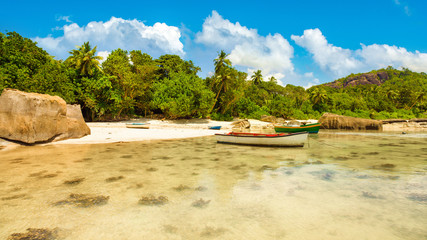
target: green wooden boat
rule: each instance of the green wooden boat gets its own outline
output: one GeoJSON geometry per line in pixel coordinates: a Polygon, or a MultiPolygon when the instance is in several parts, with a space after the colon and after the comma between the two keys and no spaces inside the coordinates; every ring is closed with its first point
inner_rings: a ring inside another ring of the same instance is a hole
{"type": "Polygon", "coordinates": [[[320,128],[321,124],[317,123],[312,123],[314,124],[309,124],[297,126],[284,126],[286,125],[276,126],[274,127],[276,132],[283,132],[290,133],[301,132],[318,133],[318,132],[320,128]]]}

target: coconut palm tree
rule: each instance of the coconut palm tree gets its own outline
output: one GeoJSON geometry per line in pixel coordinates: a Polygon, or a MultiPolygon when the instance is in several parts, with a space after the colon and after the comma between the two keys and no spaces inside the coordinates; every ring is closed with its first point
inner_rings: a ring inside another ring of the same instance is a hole
{"type": "Polygon", "coordinates": [[[414,95],[414,101],[413,103],[409,108],[410,111],[416,104],[416,103],[421,102],[423,102],[424,97],[426,96],[425,92],[415,92],[414,95]]]}
{"type": "Polygon", "coordinates": [[[257,70],[251,77],[251,79],[255,85],[258,85],[262,83],[263,77],[261,71],[262,70],[257,70]]]}
{"type": "Polygon", "coordinates": [[[215,99],[214,103],[211,109],[211,111],[212,111],[216,104],[221,92],[226,92],[228,89],[231,81],[230,70],[232,66],[231,61],[227,58],[229,54],[226,54],[222,49],[221,51],[218,55],[218,57],[214,60],[215,72],[212,83],[211,88],[213,91],[217,93],[215,99]]]}
{"type": "Polygon", "coordinates": [[[322,88],[315,88],[310,94],[310,99],[313,104],[313,105],[320,104],[326,101],[327,97],[327,92],[322,88]]]}
{"type": "Polygon", "coordinates": [[[101,56],[95,56],[96,50],[96,46],[92,49],[89,43],[90,42],[86,42],[81,46],[77,46],[77,49],[75,49],[69,52],[72,55],[68,58],[67,58],[66,62],[68,62],[78,70],[82,76],[85,75],[93,75],[94,71],[95,68],[101,71],[99,60],[103,60],[101,56]]]}
{"type": "Polygon", "coordinates": [[[400,91],[391,89],[386,92],[386,95],[394,104],[399,95],[399,92],[400,91]]]}
{"type": "Polygon", "coordinates": [[[277,79],[273,76],[272,75],[269,79],[270,82],[277,83],[277,79]]]}
{"type": "Polygon", "coordinates": [[[232,65],[230,60],[226,58],[230,55],[224,52],[222,49],[218,56],[214,61],[215,71],[215,75],[221,75],[225,69],[230,68],[232,65]]]}

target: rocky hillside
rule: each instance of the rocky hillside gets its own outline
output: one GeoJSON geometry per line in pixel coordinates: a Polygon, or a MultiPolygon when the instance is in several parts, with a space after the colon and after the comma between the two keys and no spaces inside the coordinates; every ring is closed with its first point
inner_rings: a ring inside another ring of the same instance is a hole
{"type": "Polygon", "coordinates": [[[384,71],[379,71],[381,72],[371,73],[366,73],[355,75],[350,75],[344,78],[339,79],[335,81],[328,83],[324,85],[327,86],[334,88],[344,88],[348,86],[364,85],[371,84],[380,85],[389,79],[389,75],[384,71]]]}

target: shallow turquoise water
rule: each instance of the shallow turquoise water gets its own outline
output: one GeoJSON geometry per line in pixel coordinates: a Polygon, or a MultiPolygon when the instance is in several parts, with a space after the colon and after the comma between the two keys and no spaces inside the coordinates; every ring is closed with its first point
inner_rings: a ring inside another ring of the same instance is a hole
{"type": "Polygon", "coordinates": [[[23,233],[28,228],[57,228],[61,239],[427,239],[427,138],[421,134],[400,135],[396,134],[370,133],[355,134],[330,132],[312,136],[304,148],[276,148],[241,146],[217,144],[214,137],[208,137],[179,140],[73,146],[52,145],[48,146],[24,147],[0,153],[0,239],[5,239],[13,233],[23,233]],[[88,207],[81,207],[69,204],[59,205],[54,203],[67,199],[71,194],[85,194],[110,197],[106,203],[88,207]],[[139,205],[139,199],[150,195],[167,197],[168,202],[162,205],[139,205]]]}

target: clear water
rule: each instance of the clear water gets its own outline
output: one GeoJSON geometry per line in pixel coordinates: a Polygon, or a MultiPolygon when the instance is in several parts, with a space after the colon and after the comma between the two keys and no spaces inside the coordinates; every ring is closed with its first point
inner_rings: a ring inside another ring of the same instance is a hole
{"type": "Polygon", "coordinates": [[[13,233],[25,233],[27,228],[39,228],[58,229],[60,239],[293,239],[427,239],[427,138],[422,135],[405,136],[381,134],[357,134],[322,133],[309,137],[309,143],[303,148],[270,148],[217,144],[214,137],[178,140],[69,146],[59,145],[24,147],[0,153],[0,239],[6,239],[13,233]],[[67,204],[59,205],[54,204],[68,198],[70,194],[85,194],[109,196],[108,203],[86,207],[81,207],[67,204]],[[140,198],[150,195],[165,196],[169,201],[162,205],[139,205],[140,198]],[[65,182],[80,179],[72,185],[65,182]]]}

